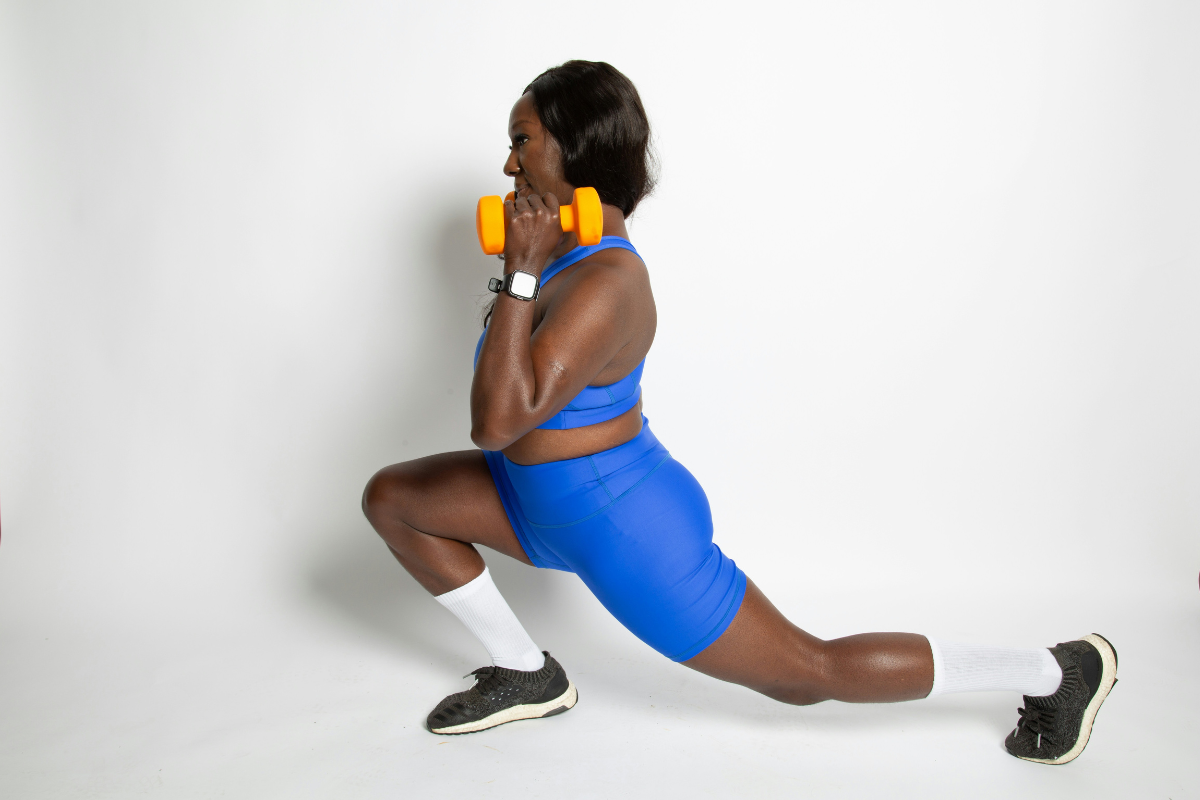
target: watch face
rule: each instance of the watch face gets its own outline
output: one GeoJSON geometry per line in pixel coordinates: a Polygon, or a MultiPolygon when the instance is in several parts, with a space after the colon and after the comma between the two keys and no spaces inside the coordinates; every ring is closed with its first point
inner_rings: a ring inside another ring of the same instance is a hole
{"type": "Polygon", "coordinates": [[[533,299],[537,286],[537,278],[529,273],[518,271],[511,274],[510,292],[515,296],[525,299],[533,299]]]}

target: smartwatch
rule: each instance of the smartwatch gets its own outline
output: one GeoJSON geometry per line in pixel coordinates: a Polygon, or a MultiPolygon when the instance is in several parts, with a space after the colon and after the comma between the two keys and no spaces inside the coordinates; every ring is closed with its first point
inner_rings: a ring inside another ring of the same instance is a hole
{"type": "Polygon", "coordinates": [[[513,297],[525,301],[536,300],[540,290],[539,278],[531,273],[518,270],[507,274],[503,280],[496,278],[490,278],[488,288],[491,292],[498,293],[503,290],[513,297]]]}

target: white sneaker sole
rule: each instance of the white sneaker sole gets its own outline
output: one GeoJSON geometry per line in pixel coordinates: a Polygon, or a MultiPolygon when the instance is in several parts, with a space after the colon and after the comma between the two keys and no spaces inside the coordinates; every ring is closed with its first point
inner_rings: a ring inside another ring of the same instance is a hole
{"type": "Polygon", "coordinates": [[[1090,634],[1079,638],[1092,644],[1101,655],[1103,667],[1103,676],[1101,684],[1085,710],[1078,739],[1072,748],[1056,759],[1040,759],[1018,756],[1024,760],[1039,763],[1055,765],[1064,764],[1073,760],[1083,751],[1089,739],[1093,724],[1099,708],[1108,695],[1117,679],[1117,665],[1116,654],[1107,640],[1096,634],[1090,634]]]}
{"type": "Polygon", "coordinates": [[[450,735],[476,732],[517,720],[542,718],[569,710],[577,703],[578,695],[574,683],[569,681],[568,689],[559,697],[545,703],[537,704],[523,704],[504,709],[477,721],[443,728],[430,728],[433,733],[441,735],[450,735]]]}

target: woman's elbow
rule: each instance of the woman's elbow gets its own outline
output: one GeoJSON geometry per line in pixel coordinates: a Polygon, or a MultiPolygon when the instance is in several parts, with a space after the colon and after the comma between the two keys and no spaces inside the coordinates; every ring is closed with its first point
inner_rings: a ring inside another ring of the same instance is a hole
{"type": "Polygon", "coordinates": [[[470,437],[474,444],[484,450],[495,451],[503,450],[514,442],[518,437],[513,436],[501,427],[487,421],[473,421],[470,437]]]}

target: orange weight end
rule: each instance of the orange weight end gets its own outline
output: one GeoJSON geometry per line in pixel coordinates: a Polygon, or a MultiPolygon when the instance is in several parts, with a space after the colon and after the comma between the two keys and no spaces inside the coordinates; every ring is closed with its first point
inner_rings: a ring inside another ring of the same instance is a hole
{"type": "Polygon", "coordinates": [[[484,196],[478,200],[476,220],[477,233],[481,247],[484,253],[490,255],[496,255],[502,253],[504,249],[505,235],[504,204],[499,196],[484,196]]]}
{"type": "Polygon", "coordinates": [[[603,212],[597,191],[591,187],[580,187],[575,190],[571,205],[574,212],[575,231],[580,244],[586,246],[594,245],[599,243],[603,234],[603,212]]]}

